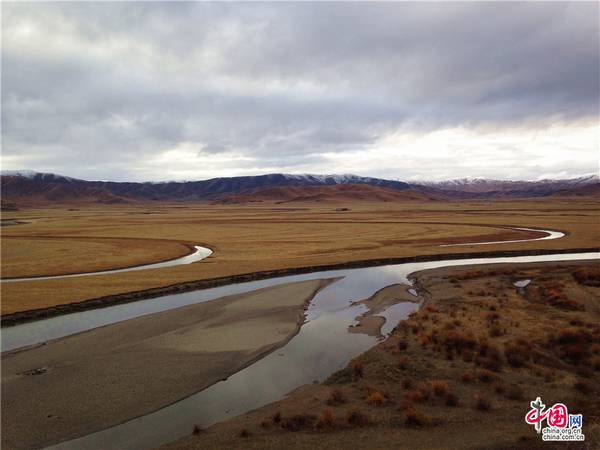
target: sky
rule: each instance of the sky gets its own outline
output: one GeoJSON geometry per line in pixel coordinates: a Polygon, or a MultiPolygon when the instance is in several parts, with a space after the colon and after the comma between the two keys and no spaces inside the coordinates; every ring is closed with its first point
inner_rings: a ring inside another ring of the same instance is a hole
{"type": "Polygon", "coordinates": [[[599,107],[599,3],[583,3],[162,3],[158,2],[2,3],[2,169],[29,169],[91,180],[140,181],[195,180],[217,177],[271,173],[351,174],[414,181],[476,177],[512,179],[568,178],[598,172],[600,154],[599,107]]]}

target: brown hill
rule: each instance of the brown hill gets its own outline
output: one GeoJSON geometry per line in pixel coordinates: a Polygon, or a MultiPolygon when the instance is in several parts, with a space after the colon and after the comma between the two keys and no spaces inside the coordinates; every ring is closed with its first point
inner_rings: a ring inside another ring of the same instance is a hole
{"type": "Polygon", "coordinates": [[[17,176],[2,176],[2,200],[6,202],[15,203],[19,205],[36,205],[70,203],[79,203],[83,204],[92,203],[110,204],[131,202],[133,200],[111,193],[102,186],[96,186],[91,183],[79,180],[64,178],[39,177],[33,180],[25,177],[17,176]]]}
{"type": "Polygon", "coordinates": [[[268,201],[275,201],[279,203],[300,202],[341,202],[346,201],[350,202],[359,201],[387,202],[402,201],[428,201],[439,200],[439,198],[411,189],[407,189],[400,191],[388,188],[363,184],[342,184],[338,185],[310,186],[285,186],[255,189],[246,191],[239,194],[225,195],[216,199],[215,203],[244,203],[268,201]]]}

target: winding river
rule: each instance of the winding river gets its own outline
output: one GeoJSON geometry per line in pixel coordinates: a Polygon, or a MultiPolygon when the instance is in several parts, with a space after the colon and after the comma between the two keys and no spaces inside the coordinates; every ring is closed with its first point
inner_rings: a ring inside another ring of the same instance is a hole
{"type": "Polygon", "coordinates": [[[192,252],[185,256],[165,261],[134,266],[118,269],[105,270],[99,271],[60,275],[29,277],[11,278],[1,279],[0,282],[5,283],[42,280],[99,275],[126,272],[162,268],[175,266],[189,264],[205,259],[213,253],[211,249],[200,246],[194,246],[192,252]]]}
{"type": "MultiPolygon", "coordinates": [[[[563,261],[600,259],[600,253],[574,253],[566,254],[466,259],[410,263],[364,268],[324,271],[249,282],[192,292],[172,295],[56,317],[3,329],[3,350],[15,349],[136,317],[228,295],[293,281],[338,277],[343,277],[317,294],[306,311],[306,323],[301,327],[300,332],[283,347],[228,378],[206,389],[159,410],[96,433],[48,447],[52,449],[93,449],[104,448],[137,449],[153,448],[188,434],[196,424],[205,427],[280,399],[293,389],[305,384],[323,380],[331,373],[345,366],[349,360],[376,344],[378,339],[367,335],[348,333],[348,326],[356,323],[356,317],[365,312],[366,306],[352,302],[369,297],[383,287],[398,283],[411,284],[410,274],[421,270],[445,267],[502,263],[514,264],[549,261],[563,261]]],[[[386,320],[381,333],[388,334],[399,321],[405,318],[419,306],[415,303],[403,302],[391,306],[381,314],[386,320]]]]}
{"type": "MultiPolygon", "coordinates": [[[[101,275],[143,270],[156,269],[175,266],[189,264],[205,259],[213,253],[211,249],[200,246],[194,246],[194,250],[188,255],[170,260],[155,263],[145,264],[118,269],[79,273],[62,275],[54,275],[31,277],[24,277],[0,279],[0,283],[5,283],[67,278],[86,276],[101,275]]],[[[559,231],[513,227],[501,227],[516,230],[542,232],[546,235],[541,237],[526,239],[497,241],[477,242],[450,244],[441,244],[439,247],[466,246],[487,245],[492,244],[515,243],[556,239],[564,237],[566,235],[559,231]]]]}

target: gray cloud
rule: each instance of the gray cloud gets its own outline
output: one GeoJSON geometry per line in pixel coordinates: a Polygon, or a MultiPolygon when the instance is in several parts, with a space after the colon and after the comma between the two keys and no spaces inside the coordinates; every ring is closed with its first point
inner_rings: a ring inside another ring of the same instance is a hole
{"type": "MultiPolygon", "coordinates": [[[[198,167],[198,178],[279,170],[305,170],[331,173],[339,171],[332,156],[372,152],[374,161],[379,159],[378,144],[390,136],[405,133],[425,136],[437,130],[463,128],[475,134],[501,130],[513,136],[525,129],[542,131],[556,124],[574,128],[598,119],[599,78],[598,3],[481,3],[477,4],[347,3],[95,3],[6,3],[2,10],[2,102],[3,166],[20,165],[87,178],[132,179],[189,176],[189,170],[198,167]],[[187,158],[169,165],[170,173],[162,173],[148,162],[187,145],[197,149],[190,153],[175,152],[173,158],[187,158]],[[203,169],[208,161],[221,161],[212,169],[203,169]]],[[[358,167],[362,174],[409,178],[415,175],[441,177],[463,176],[465,168],[456,161],[445,161],[434,171],[403,164],[407,149],[398,148],[398,160],[358,167]]],[[[471,144],[463,157],[480,165],[470,170],[500,177],[510,177],[510,167],[493,165],[492,145],[478,150],[471,144]]],[[[575,175],[597,158],[598,141],[579,151],[580,159],[562,170],[575,175]]],[[[522,177],[535,177],[538,154],[528,155],[528,148],[520,141],[514,151],[526,160],[522,177]]]]}

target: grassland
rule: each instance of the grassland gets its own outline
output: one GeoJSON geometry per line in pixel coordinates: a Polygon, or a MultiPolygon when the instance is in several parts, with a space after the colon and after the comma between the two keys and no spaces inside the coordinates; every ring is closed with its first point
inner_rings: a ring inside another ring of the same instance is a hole
{"type": "Polygon", "coordinates": [[[153,270],[86,277],[2,284],[2,314],[72,303],[98,297],[204,279],[277,269],[313,266],[379,258],[450,253],[439,244],[531,237],[531,233],[508,230],[500,227],[508,225],[559,229],[569,234],[560,240],[494,245],[482,247],[462,246],[450,248],[452,253],[482,251],[595,247],[599,243],[600,200],[582,198],[578,200],[536,200],[477,202],[421,202],[298,203],[292,208],[265,202],[248,205],[175,204],[171,205],[117,206],[34,209],[3,213],[3,219],[16,219],[29,223],[2,228],[2,276],[22,276],[66,273],[121,267],[171,258],[185,253],[188,245],[197,244],[209,246],[215,252],[209,259],[189,265],[153,270]]]}
{"type": "Polygon", "coordinates": [[[543,263],[516,266],[502,265],[432,270],[418,274],[418,284],[429,294],[425,306],[396,328],[389,339],[354,359],[347,367],[333,374],[324,383],[304,386],[278,402],[214,426],[164,447],[170,450],[189,450],[203,448],[280,448],[303,449],[326,448],[480,448],[492,449],[549,447],[523,418],[538,395],[548,407],[558,402],[566,403],[570,413],[583,413],[586,443],[560,443],[567,448],[598,448],[600,442],[600,269],[596,263],[543,263]],[[532,279],[530,285],[520,291],[513,286],[514,280],[532,279]]]}

